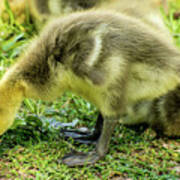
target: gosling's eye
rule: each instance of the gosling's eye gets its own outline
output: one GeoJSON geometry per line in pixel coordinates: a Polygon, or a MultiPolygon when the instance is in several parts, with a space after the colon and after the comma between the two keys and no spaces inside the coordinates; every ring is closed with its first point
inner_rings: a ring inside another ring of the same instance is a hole
{"type": "Polygon", "coordinates": [[[65,48],[63,47],[59,48],[58,48],[54,51],[53,55],[54,53],[54,57],[55,61],[60,62],[62,62],[63,58],[65,54],[65,48]]]}
{"type": "Polygon", "coordinates": [[[60,54],[56,54],[55,53],[54,58],[57,62],[61,62],[62,57],[61,56],[60,54]]]}

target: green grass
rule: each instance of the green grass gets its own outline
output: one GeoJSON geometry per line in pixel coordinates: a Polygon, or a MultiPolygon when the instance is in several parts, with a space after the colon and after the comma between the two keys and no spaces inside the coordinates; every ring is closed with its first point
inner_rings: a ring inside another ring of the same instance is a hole
{"type": "MultiPolygon", "coordinates": [[[[110,150],[104,159],[100,161],[93,166],[77,168],[69,168],[61,163],[61,159],[65,154],[73,149],[80,151],[88,151],[94,148],[93,146],[79,145],[74,145],[72,140],[69,142],[62,139],[59,135],[59,130],[52,127],[53,122],[71,122],[76,119],[78,120],[77,127],[85,126],[93,128],[97,115],[97,110],[92,105],[80,98],[68,92],[60,99],[51,103],[26,99],[23,104],[17,116],[13,127],[0,138],[0,179],[4,180],[27,179],[47,180],[72,179],[117,179],[121,177],[123,179],[135,179],[174,180],[180,178],[180,140],[160,139],[156,139],[153,131],[149,129],[141,134],[125,127],[120,125],[116,129],[110,145],[110,150]]],[[[0,18],[0,76],[2,76],[8,67],[15,62],[20,54],[25,48],[33,36],[36,32],[28,17],[24,24],[18,24],[7,4],[7,12],[10,17],[9,22],[5,22],[0,18]]],[[[177,45],[180,45],[180,19],[176,21],[172,19],[172,14],[175,10],[177,6],[172,6],[169,17],[164,18],[172,34],[176,39],[177,45]]]]}

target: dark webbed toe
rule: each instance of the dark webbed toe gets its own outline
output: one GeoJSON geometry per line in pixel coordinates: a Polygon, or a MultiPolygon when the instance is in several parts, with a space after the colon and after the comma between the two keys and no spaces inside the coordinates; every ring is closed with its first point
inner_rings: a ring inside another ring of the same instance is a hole
{"type": "Polygon", "coordinates": [[[96,144],[97,140],[98,140],[99,136],[98,134],[91,133],[87,131],[87,132],[82,131],[78,130],[72,130],[62,129],[61,131],[61,135],[66,139],[70,138],[74,139],[77,142],[83,144],[96,144]]]}
{"type": "Polygon", "coordinates": [[[99,113],[96,123],[95,128],[92,132],[88,131],[76,130],[71,129],[71,130],[66,129],[62,129],[60,133],[61,133],[62,136],[66,139],[71,138],[75,140],[73,141],[83,144],[96,144],[101,134],[101,132],[103,125],[103,116],[99,113]]]}
{"type": "Polygon", "coordinates": [[[63,163],[70,167],[79,166],[81,166],[89,164],[93,164],[97,162],[100,158],[100,156],[96,153],[98,152],[88,152],[90,153],[85,154],[87,153],[74,153],[76,154],[71,153],[67,155],[64,156],[62,160],[63,163]]]}

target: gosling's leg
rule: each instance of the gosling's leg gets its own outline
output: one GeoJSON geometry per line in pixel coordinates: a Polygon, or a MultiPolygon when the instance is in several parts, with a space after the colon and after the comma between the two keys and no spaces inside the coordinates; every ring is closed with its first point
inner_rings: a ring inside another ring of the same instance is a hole
{"type": "Polygon", "coordinates": [[[63,163],[71,167],[76,166],[80,166],[89,164],[93,164],[99,160],[100,159],[104,157],[108,150],[109,143],[115,126],[118,119],[116,118],[111,117],[111,118],[106,117],[105,119],[104,117],[104,122],[102,130],[102,132],[98,141],[96,148],[96,150],[88,153],[83,153],[69,154],[63,157],[63,163]]]}

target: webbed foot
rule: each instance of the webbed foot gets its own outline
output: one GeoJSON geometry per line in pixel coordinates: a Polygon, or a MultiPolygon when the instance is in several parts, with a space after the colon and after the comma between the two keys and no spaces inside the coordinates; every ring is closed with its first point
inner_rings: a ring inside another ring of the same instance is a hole
{"type": "Polygon", "coordinates": [[[97,152],[93,151],[95,152],[90,152],[86,154],[87,153],[77,153],[75,154],[71,153],[63,157],[62,162],[70,167],[79,166],[87,165],[89,164],[93,164],[97,162],[100,158],[100,157],[97,152]]]}
{"type": "Polygon", "coordinates": [[[66,139],[71,138],[75,140],[77,142],[83,144],[96,144],[101,134],[102,129],[103,125],[103,118],[101,114],[99,113],[96,123],[95,128],[93,132],[88,131],[74,130],[62,129],[61,131],[61,135],[66,139]]]}
{"type": "Polygon", "coordinates": [[[62,129],[61,132],[62,136],[66,139],[71,138],[75,140],[77,142],[83,144],[96,144],[97,140],[98,140],[99,136],[98,134],[94,134],[90,132],[86,132],[78,130],[72,130],[62,129]]]}

